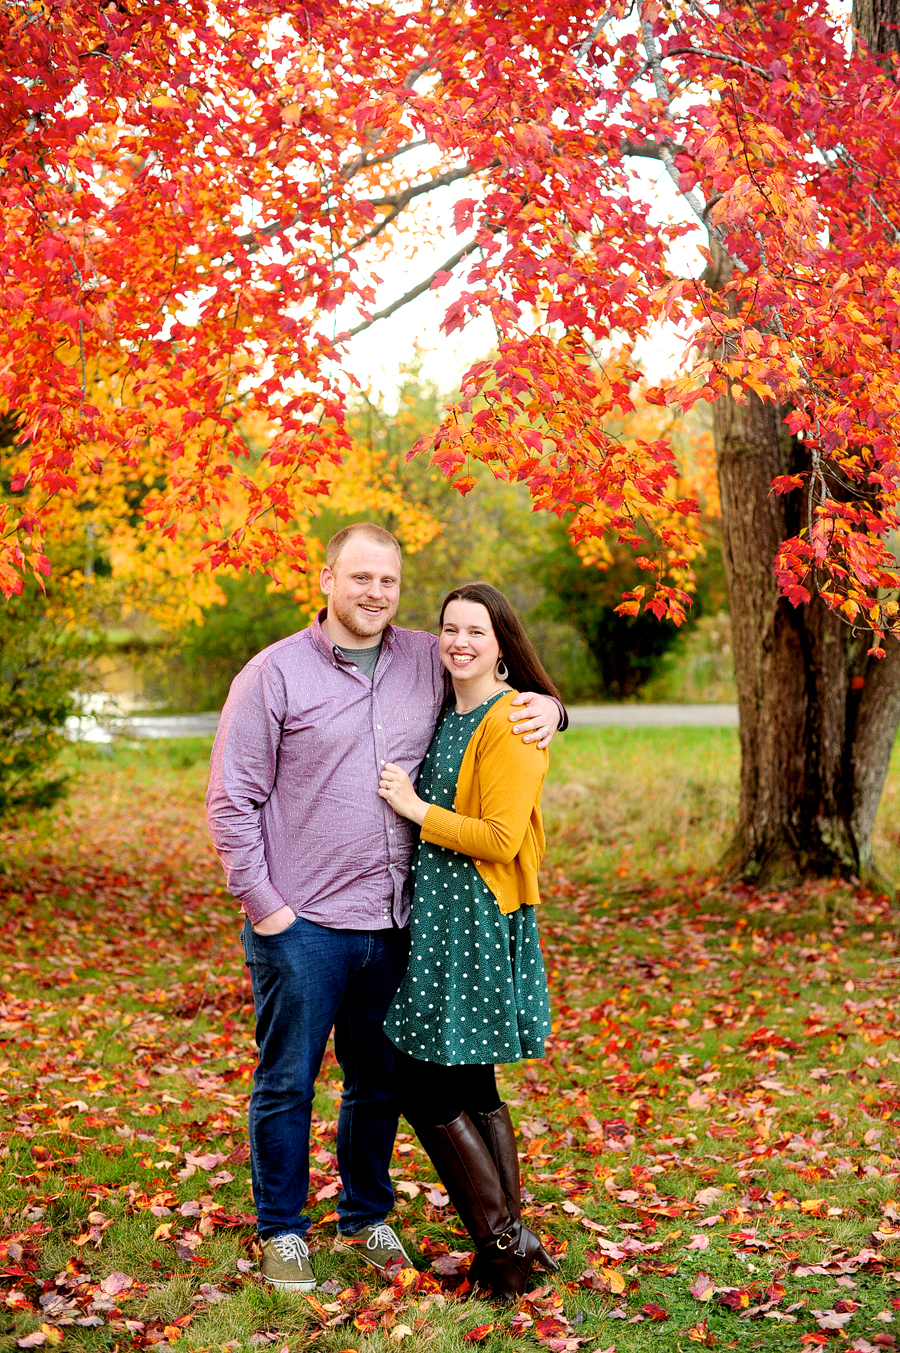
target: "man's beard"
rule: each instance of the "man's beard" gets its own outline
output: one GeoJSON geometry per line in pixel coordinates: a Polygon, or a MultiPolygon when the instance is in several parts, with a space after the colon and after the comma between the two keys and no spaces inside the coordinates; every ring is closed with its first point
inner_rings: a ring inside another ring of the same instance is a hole
{"type": "Polygon", "coordinates": [[[396,612],[387,607],[375,616],[366,616],[355,603],[340,601],[332,597],[332,603],[335,617],[348,632],[358,639],[378,639],[396,612]],[[366,627],[367,621],[371,628],[366,627]]]}

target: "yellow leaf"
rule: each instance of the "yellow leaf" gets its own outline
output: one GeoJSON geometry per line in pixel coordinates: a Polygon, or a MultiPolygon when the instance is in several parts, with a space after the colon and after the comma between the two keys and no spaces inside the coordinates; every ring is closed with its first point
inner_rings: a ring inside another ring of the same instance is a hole
{"type": "Polygon", "coordinates": [[[610,1293],[619,1294],[625,1291],[626,1285],[624,1276],[617,1270],[613,1268],[604,1266],[600,1268],[600,1273],[608,1285],[610,1293]]]}

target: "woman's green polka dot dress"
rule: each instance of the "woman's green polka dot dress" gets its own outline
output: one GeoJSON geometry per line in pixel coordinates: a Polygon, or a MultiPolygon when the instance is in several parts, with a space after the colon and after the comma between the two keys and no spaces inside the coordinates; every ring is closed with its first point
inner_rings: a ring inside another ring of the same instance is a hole
{"type": "MultiPolygon", "coordinates": [[[[385,1020],[385,1030],[396,1046],[415,1058],[447,1065],[503,1063],[544,1056],[544,1040],[550,1031],[549,999],[534,908],[526,905],[505,916],[468,856],[420,840],[415,860],[409,969],[385,1020]]],[[[469,739],[499,694],[468,713],[447,712],[438,727],[420,771],[418,793],[424,800],[452,810],[460,767],[469,739]]]]}

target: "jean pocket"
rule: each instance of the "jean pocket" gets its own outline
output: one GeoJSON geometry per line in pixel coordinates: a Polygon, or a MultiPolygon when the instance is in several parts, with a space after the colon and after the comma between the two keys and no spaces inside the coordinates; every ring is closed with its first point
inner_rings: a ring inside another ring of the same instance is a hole
{"type": "Polygon", "coordinates": [[[294,920],[286,927],[282,930],[271,934],[267,934],[257,931],[250,925],[250,930],[255,940],[266,943],[277,942],[295,930],[299,923],[300,918],[296,915],[294,920]]]}

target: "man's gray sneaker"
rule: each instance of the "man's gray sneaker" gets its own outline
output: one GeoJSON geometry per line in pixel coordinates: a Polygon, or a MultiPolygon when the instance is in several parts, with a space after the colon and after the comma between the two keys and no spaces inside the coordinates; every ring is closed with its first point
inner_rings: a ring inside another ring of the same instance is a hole
{"type": "Polygon", "coordinates": [[[261,1265],[262,1275],[267,1282],[275,1286],[289,1291],[308,1292],[316,1289],[316,1278],[310,1261],[308,1246],[302,1237],[294,1233],[285,1233],[261,1241],[262,1256],[261,1265]]]}
{"type": "Polygon", "coordinates": [[[379,1271],[383,1271],[389,1264],[399,1262],[405,1267],[414,1266],[393,1228],[384,1222],[364,1227],[351,1235],[341,1234],[338,1242],[343,1246],[354,1250],[365,1260],[379,1271]]]}

